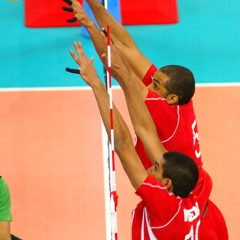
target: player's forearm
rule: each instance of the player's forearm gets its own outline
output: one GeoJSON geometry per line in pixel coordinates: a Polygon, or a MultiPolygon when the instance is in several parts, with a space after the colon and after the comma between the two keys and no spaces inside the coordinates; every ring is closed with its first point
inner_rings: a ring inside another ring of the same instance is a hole
{"type": "Polygon", "coordinates": [[[103,43],[101,32],[94,23],[92,25],[86,28],[88,32],[93,44],[96,51],[99,57],[105,52],[106,52],[106,48],[104,42],[103,43]]]}
{"type": "MultiPolygon", "coordinates": [[[[144,168],[139,159],[134,147],[131,135],[129,129],[118,111],[114,105],[113,107],[114,129],[114,149],[118,156],[124,169],[130,180],[134,188],[138,189],[139,187],[147,177],[147,174],[144,168]]],[[[108,134],[109,140],[110,142],[111,132],[110,126],[109,105],[109,97],[104,86],[103,85],[93,88],[94,93],[99,109],[101,115],[106,129],[108,134]]]]}
{"type": "MultiPolygon", "coordinates": [[[[127,104],[135,132],[141,137],[141,133],[145,131],[155,133],[156,129],[152,119],[139,92],[132,81],[128,71],[125,66],[118,52],[114,46],[112,46],[111,49],[112,71],[113,77],[117,80],[124,92],[127,104]]],[[[106,54],[104,54],[101,58],[106,67],[107,58],[106,54]]]]}
{"type": "Polygon", "coordinates": [[[130,65],[128,61],[124,55],[121,51],[117,49],[117,51],[119,54],[125,66],[128,71],[131,78],[131,79],[135,85],[143,99],[145,100],[147,96],[148,92],[147,88],[146,87],[143,83],[138,77],[133,70],[130,65]]]}
{"type": "Polygon", "coordinates": [[[79,23],[82,27],[85,27],[88,32],[90,37],[97,52],[100,57],[101,55],[101,54],[105,52],[105,46],[102,39],[101,32],[99,29],[83,8],[83,6],[76,0],[72,0],[72,4],[71,6],[79,23]]]}
{"type": "MultiPolygon", "coordinates": [[[[110,125],[111,127],[110,120],[110,109],[109,96],[106,90],[104,85],[100,83],[92,87],[98,106],[102,119],[108,135],[109,141],[111,141],[111,130],[110,125]]],[[[130,132],[124,121],[121,116],[117,109],[116,109],[114,105],[113,110],[114,131],[114,136],[115,150],[118,154],[122,149],[123,145],[123,141],[132,141],[130,132]]]]}
{"type": "Polygon", "coordinates": [[[131,37],[124,27],[122,26],[98,0],[86,0],[86,1],[91,9],[100,28],[106,28],[107,25],[110,25],[111,31],[111,37],[113,41],[116,46],[122,49],[122,45],[128,46],[133,43],[133,41],[131,37]]]}
{"type": "Polygon", "coordinates": [[[0,240],[9,240],[11,239],[10,234],[10,222],[8,221],[1,221],[0,224],[0,240]]]}
{"type": "Polygon", "coordinates": [[[128,74],[123,72],[123,73],[118,76],[118,81],[122,89],[123,89],[128,108],[133,126],[135,131],[140,138],[142,133],[143,132],[156,132],[156,129],[154,123],[146,106],[139,92],[132,81],[129,75],[128,74]]]}
{"type": "Polygon", "coordinates": [[[126,80],[127,76],[125,76],[122,73],[119,78],[119,83],[123,89],[128,109],[133,126],[134,130],[141,140],[147,153],[153,164],[154,164],[157,159],[159,159],[166,150],[165,149],[159,140],[156,128],[154,123],[148,110],[139,93],[134,85],[130,79],[126,80]]]}

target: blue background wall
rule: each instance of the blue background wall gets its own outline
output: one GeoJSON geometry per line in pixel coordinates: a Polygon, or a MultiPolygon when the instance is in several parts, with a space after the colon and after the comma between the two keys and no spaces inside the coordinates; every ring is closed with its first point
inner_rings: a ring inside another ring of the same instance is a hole
{"type": "MultiPolygon", "coordinates": [[[[155,63],[158,67],[169,64],[179,64],[187,67],[194,72],[197,83],[206,83],[239,82],[239,73],[238,69],[240,61],[239,55],[240,51],[240,32],[239,28],[240,24],[240,2],[235,0],[225,1],[214,0],[210,1],[206,0],[196,1],[184,0],[178,1],[179,15],[180,20],[178,24],[171,25],[125,26],[139,47],[151,61],[155,63]]],[[[102,70],[102,66],[89,39],[82,36],[80,27],[58,28],[26,28],[24,25],[24,16],[23,1],[12,2],[5,0],[1,0],[0,17],[1,15],[0,30],[0,88],[25,87],[55,87],[78,86],[85,86],[84,82],[76,76],[65,72],[65,67],[74,67],[76,66],[69,54],[69,49],[73,48],[72,41],[81,41],[89,58],[95,56],[95,65],[101,77],[103,77],[102,70]]]]}

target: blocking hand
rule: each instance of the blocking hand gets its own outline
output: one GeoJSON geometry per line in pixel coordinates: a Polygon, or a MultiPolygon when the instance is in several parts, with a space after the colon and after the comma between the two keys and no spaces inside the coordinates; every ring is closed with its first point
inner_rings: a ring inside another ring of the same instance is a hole
{"type": "Polygon", "coordinates": [[[72,7],[62,7],[62,8],[64,11],[73,12],[75,16],[76,17],[67,20],[67,22],[71,23],[72,22],[78,21],[81,25],[81,26],[88,27],[93,25],[94,24],[92,20],[85,11],[82,5],[76,0],[62,0],[64,1],[72,7]]]}
{"type": "MultiPolygon", "coordinates": [[[[78,55],[77,57],[72,50],[70,50],[70,54],[74,60],[79,66],[79,72],[84,81],[90,86],[92,87],[97,81],[102,81],[98,78],[96,70],[93,64],[94,57],[93,59],[93,57],[89,59],[88,59],[83,50],[82,44],[79,41],[78,44],[75,42],[74,43],[74,47],[78,55]]],[[[76,73],[78,72],[74,72],[78,69],[70,69],[75,71],[73,72],[76,73]]]]}
{"type": "MultiPolygon", "coordinates": [[[[63,6],[62,8],[64,11],[73,12],[73,8],[71,7],[67,7],[63,6]]],[[[73,17],[75,18],[67,19],[67,22],[70,23],[77,21],[77,17],[73,17]]],[[[65,2],[69,5],[71,6],[72,5],[72,1],[70,0],[62,0],[65,2]]]]}

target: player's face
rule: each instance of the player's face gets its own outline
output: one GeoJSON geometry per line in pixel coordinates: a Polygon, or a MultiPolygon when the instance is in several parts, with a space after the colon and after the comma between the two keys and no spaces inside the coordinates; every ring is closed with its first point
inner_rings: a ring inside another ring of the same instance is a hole
{"type": "Polygon", "coordinates": [[[167,96],[167,92],[166,87],[165,87],[168,80],[169,80],[167,75],[158,70],[158,71],[155,72],[152,78],[152,82],[149,86],[148,84],[148,88],[156,93],[161,97],[166,98],[167,96]]]}
{"type": "Polygon", "coordinates": [[[162,158],[158,160],[157,160],[153,166],[147,170],[148,174],[154,176],[158,181],[164,183],[162,182],[163,180],[163,176],[162,178],[163,170],[162,166],[165,160],[162,158]]]}

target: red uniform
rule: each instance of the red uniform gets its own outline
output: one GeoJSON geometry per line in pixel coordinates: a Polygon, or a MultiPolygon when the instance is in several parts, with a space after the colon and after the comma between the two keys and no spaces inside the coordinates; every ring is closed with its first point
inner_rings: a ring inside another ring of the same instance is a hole
{"type": "MultiPolygon", "coordinates": [[[[157,129],[159,137],[165,148],[169,151],[178,151],[191,157],[196,163],[199,169],[199,179],[196,187],[193,192],[193,193],[197,198],[199,205],[200,215],[204,217],[201,225],[199,229],[199,240],[224,240],[228,239],[228,235],[226,225],[223,216],[216,206],[208,199],[212,188],[212,181],[210,177],[202,168],[201,153],[199,144],[198,131],[192,101],[182,106],[179,105],[175,106],[171,106],[166,102],[164,98],[159,97],[155,92],[149,90],[147,98],[144,100],[152,117],[157,129]],[[208,208],[206,208],[206,203],[208,203],[208,208]]],[[[153,165],[152,164],[145,151],[141,140],[137,137],[135,148],[146,170],[153,165]]],[[[153,82],[151,78],[157,69],[153,64],[146,74],[143,81],[146,86],[153,82]]]]}
{"type": "MultiPolygon", "coordinates": [[[[203,179],[201,170],[202,168],[201,153],[199,143],[197,124],[192,101],[182,106],[179,105],[175,106],[170,106],[164,98],[160,97],[153,91],[149,90],[145,103],[149,111],[156,126],[158,133],[159,138],[164,146],[168,151],[177,151],[187,155],[193,159],[196,163],[199,169],[199,179],[197,187],[194,191],[198,191],[202,184],[203,179]]],[[[146,169],[151,168],[152,164],[145,151],[141,140],[137,137],[135,148],[145,168],[146,169]]],[[[144,83],[147,87],[152,81],[151,77],[157,69],[152,67],[148,72],[143,80],[144,83]]]]}
{"type": "Polygon", "coordinates": [[[135,240],[183,240],[198,239],[198,230],[201,219],[198,203],[194,195],[190,194],[188,198],[176,197],[173,193],[169,193],[163,185],[152,176],[148,176],[145,181],[136,192],[142,199],[133,212],[132,225],[132,239],[135,240]]]}

